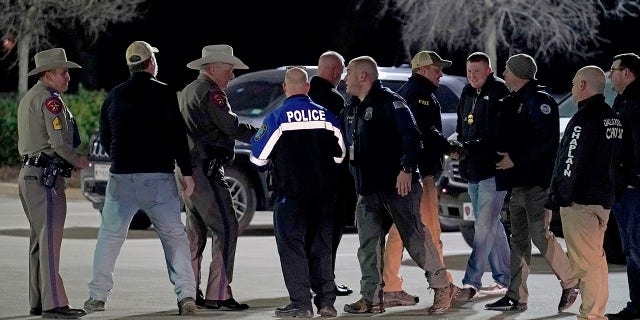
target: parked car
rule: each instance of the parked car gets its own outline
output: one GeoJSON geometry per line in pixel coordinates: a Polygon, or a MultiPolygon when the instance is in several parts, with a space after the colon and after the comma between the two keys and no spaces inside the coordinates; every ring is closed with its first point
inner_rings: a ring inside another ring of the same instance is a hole
{"type": "MultiPolygon", "coordinates": [[[[458,161],[445,156],[443,161],[444,171],[437,183],[440,199],[439,203],[440,209],[440,221],[449,224],[458,226],[466,243],[472,247],[474,235],[474,228],[470,197],[467,192],[467,181],[460,176],[458,161]]],[[[611,214],[605,236],[604,246],[608,262],[613,263],[624,264],[626,260],[622,253],[618,227],[614,216],[611,214]]],[[[567,95],[559,99],[560,133],[561,138],[570,119],[577,111],[577,106],[572,100],[571,95],[567,95]]],[[[551,231],[558,237],[563,237],[562,225],[558,211],[554,211],[550,226],[551,231]]],[[[509,211],[508,203],[510,195],[506,196],[501,215],[501,219],[509,236],[510,234],[509,211]]],[[[607,77],[604,95],[608,104],[612,104],[616,94],[612,89],[610,81],[607,77]]],[[[454,133],[449,139],[455,139],[454,133]]]]}
{"type": "MultiPolygon", "coordinates": [[[[260,126],[264,118],[273,110],[282,104],[285,99],[281,84],[284,78],[285,67],[252,72],[241,75],[231,81],[226,91],[230,103],[241,122],[249,123],[255,126],[260,126]]],[[[236,140],[235,151],[235,160],[225,168],[226,178],[231,187],[234,207],[238,215],[241,233],[249,225],[256,210],[273,210],[265,179],[265,174],[249,161],[250,145],[236,140]]],[[[81,172],[81,188],[86,198],[93,203],[94,208],[101,210],[103,205],[106,183],[108,178],[109,158],[102,148],[97,134],[91,138],[88,159],[92,165],[81,172]]],[[[466,81],[464,77],[444,75],[435,94],[442,105],[443,133],[447,136],[455,131],[456,119],[456,105],[466,81]]],[[[379,77],[383,84],[396,91],[411,75],[411,68],[403,67],[379,67],[379,77]]],[[[141,210],[134,218],[130,228],[143,229],[150,227],[150,221],[141,210]]],[[[306,67],[309,76],[315,75],[317,70],[315,66],[306,67]]],[[[338,88],[346,96],[344,85],[338,88]]],[[[444,225],[443,230],[452,229],[444,225]]]]}

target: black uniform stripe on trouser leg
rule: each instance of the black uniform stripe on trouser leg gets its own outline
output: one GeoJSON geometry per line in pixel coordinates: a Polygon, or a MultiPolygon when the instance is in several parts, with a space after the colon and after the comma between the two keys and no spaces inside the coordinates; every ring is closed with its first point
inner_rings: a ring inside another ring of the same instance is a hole
{"type": "Polygon", "coordinates": [[[223,260],[224,272],[221,272],[221,277],[224,277],[224,282],[227,286],[218,288],[219,292],[219,297],[224,297],[230,280],[227,277],[228,259],[229,245],[230,231],[229,222],[225,206],[220,195],[217,183],[214,180],[213,184],[214,184],[212,189],[217,205],[221,212],[221,217],[223,222],[224,234],[225,236],[223,240],[223,260]]]}
{"type": "Polygon", "coordinates": [[[47,219],[46,223],[47,237],[47,241],[48,267],[49,273],[48,277],[51,284],[51,291],[52,301],[54,306],[59,306],[59,301],[57,293],[58,291],[57,284],[57,280],[55,254],[54,237],[55,229],[53,229],[54,217],[55,210],[54,206],[53,195],[53,190],[49,188],[45,187],[46,197],[47,201],[46,206],[46,211],[47,219]]]}

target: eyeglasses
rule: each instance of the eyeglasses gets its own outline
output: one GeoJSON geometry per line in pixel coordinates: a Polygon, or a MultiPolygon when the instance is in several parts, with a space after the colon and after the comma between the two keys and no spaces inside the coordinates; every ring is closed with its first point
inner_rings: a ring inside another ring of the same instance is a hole
{"type": "Polygon", "coordinates": [[[612,67],[611,69],[610,67],[610,72],[612,73],[617,70],[617,71],[621,71],[625,69],[626,69],[626,67],[622,67],[616,68],[612,67]]]}
{"type": "Polygon", "coordinates": [[[285,67],[285,71],[287,71],[293,68],[298,68],[306,71],[307,70],[306,66],[296,65],[290,65],[292,66],[287,66],[285,67]]]}

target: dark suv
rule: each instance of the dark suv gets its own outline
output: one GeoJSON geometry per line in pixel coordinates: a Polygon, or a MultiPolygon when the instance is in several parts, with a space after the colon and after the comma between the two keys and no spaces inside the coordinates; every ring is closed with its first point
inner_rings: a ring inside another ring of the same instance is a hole
{"type": "MultiPolygon", "coordinates": [[[[280,68],[246,73],[231,81],[226,91],[231,106],[242,122],[249,123],[257,127],[261,125],[264,118],[273,110],[282,104],[285,98],[282,88],[285,68],[280,68]]],[[[241,232],[249,225],[256,210],[271,210],[270,193],[266,185],[264,173],[257,169],[249,160],[251,148],[249,144],[236,141],[235,152],[235,160],[225,168],[226,178],[230,185],[234,206],[239,218],[241,232]]],[[[93,203],[94,208],[101,210],[103,205],[106,183],[108,177],[109,159],[102,149],[98,136],[94,135],[91,140],[88,158],[92,165],[81,172],[81,186],[84,196],[93,203]]],[[[456,115],[455,111],[458,100],[467,78],[457,76],[443,75],[436,95],[442,105],[443,133],[447,136],[455,131],[456,115]]],[[[396,91],[411,75],[411,69],[407,67],[379,67],[379,77],[383,84],[396,91]]],[[[134,218],[130,228],[145,229],[151,225],[144,212],[139,212],[134,218]]],[[[311,77],[316,74],[317,69],[314,65],[305,68],[311,77]]],[[[346,95],[343,87],[339,87],[342,93],[346,95]]]]}
{"type": "MultiPolygon", "coordinates": [[[[457,161],[445,156],[443,165],[444,171],[437,183],[440,197],[440,222],[458,226],[466,243],[472,247],[474,233],[474,225],[470,200],[467,190],[467,181],[460,176],[459,169],[457,161]]],[[[605,237],[604,246],[608,262],[625,264],[625,258],[622,253],[617,223],[613,214],[611,213],[605,237]]],[[[570,119],[578,110],[570,95],[559,98],[560,132],[561,138],[570,119]]],[[[551,222],[550,229],[558,237],[563,237],[562,225],[558,211],[554,211],[551,222]]],[[[508,200],[510,195],[506,196],[501,215],[502,221],[509,235],[510,232],[508,200]]],[[[616,94],[612,89],[608,77],[605,89],[606,102],[611,106],[616,94]]],[[[455,134],[449,138],[455,138],[455,134]]]]}

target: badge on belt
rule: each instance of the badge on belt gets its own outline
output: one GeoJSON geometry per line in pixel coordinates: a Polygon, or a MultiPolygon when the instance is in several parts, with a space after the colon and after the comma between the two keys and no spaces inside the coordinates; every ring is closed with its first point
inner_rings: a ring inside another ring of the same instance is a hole
{"type": "Polygon", "coordinates": [[[469,114],[467,117],[467,123],[470,125],[474,123],[474,119],[473,114],[469,114]]]}

